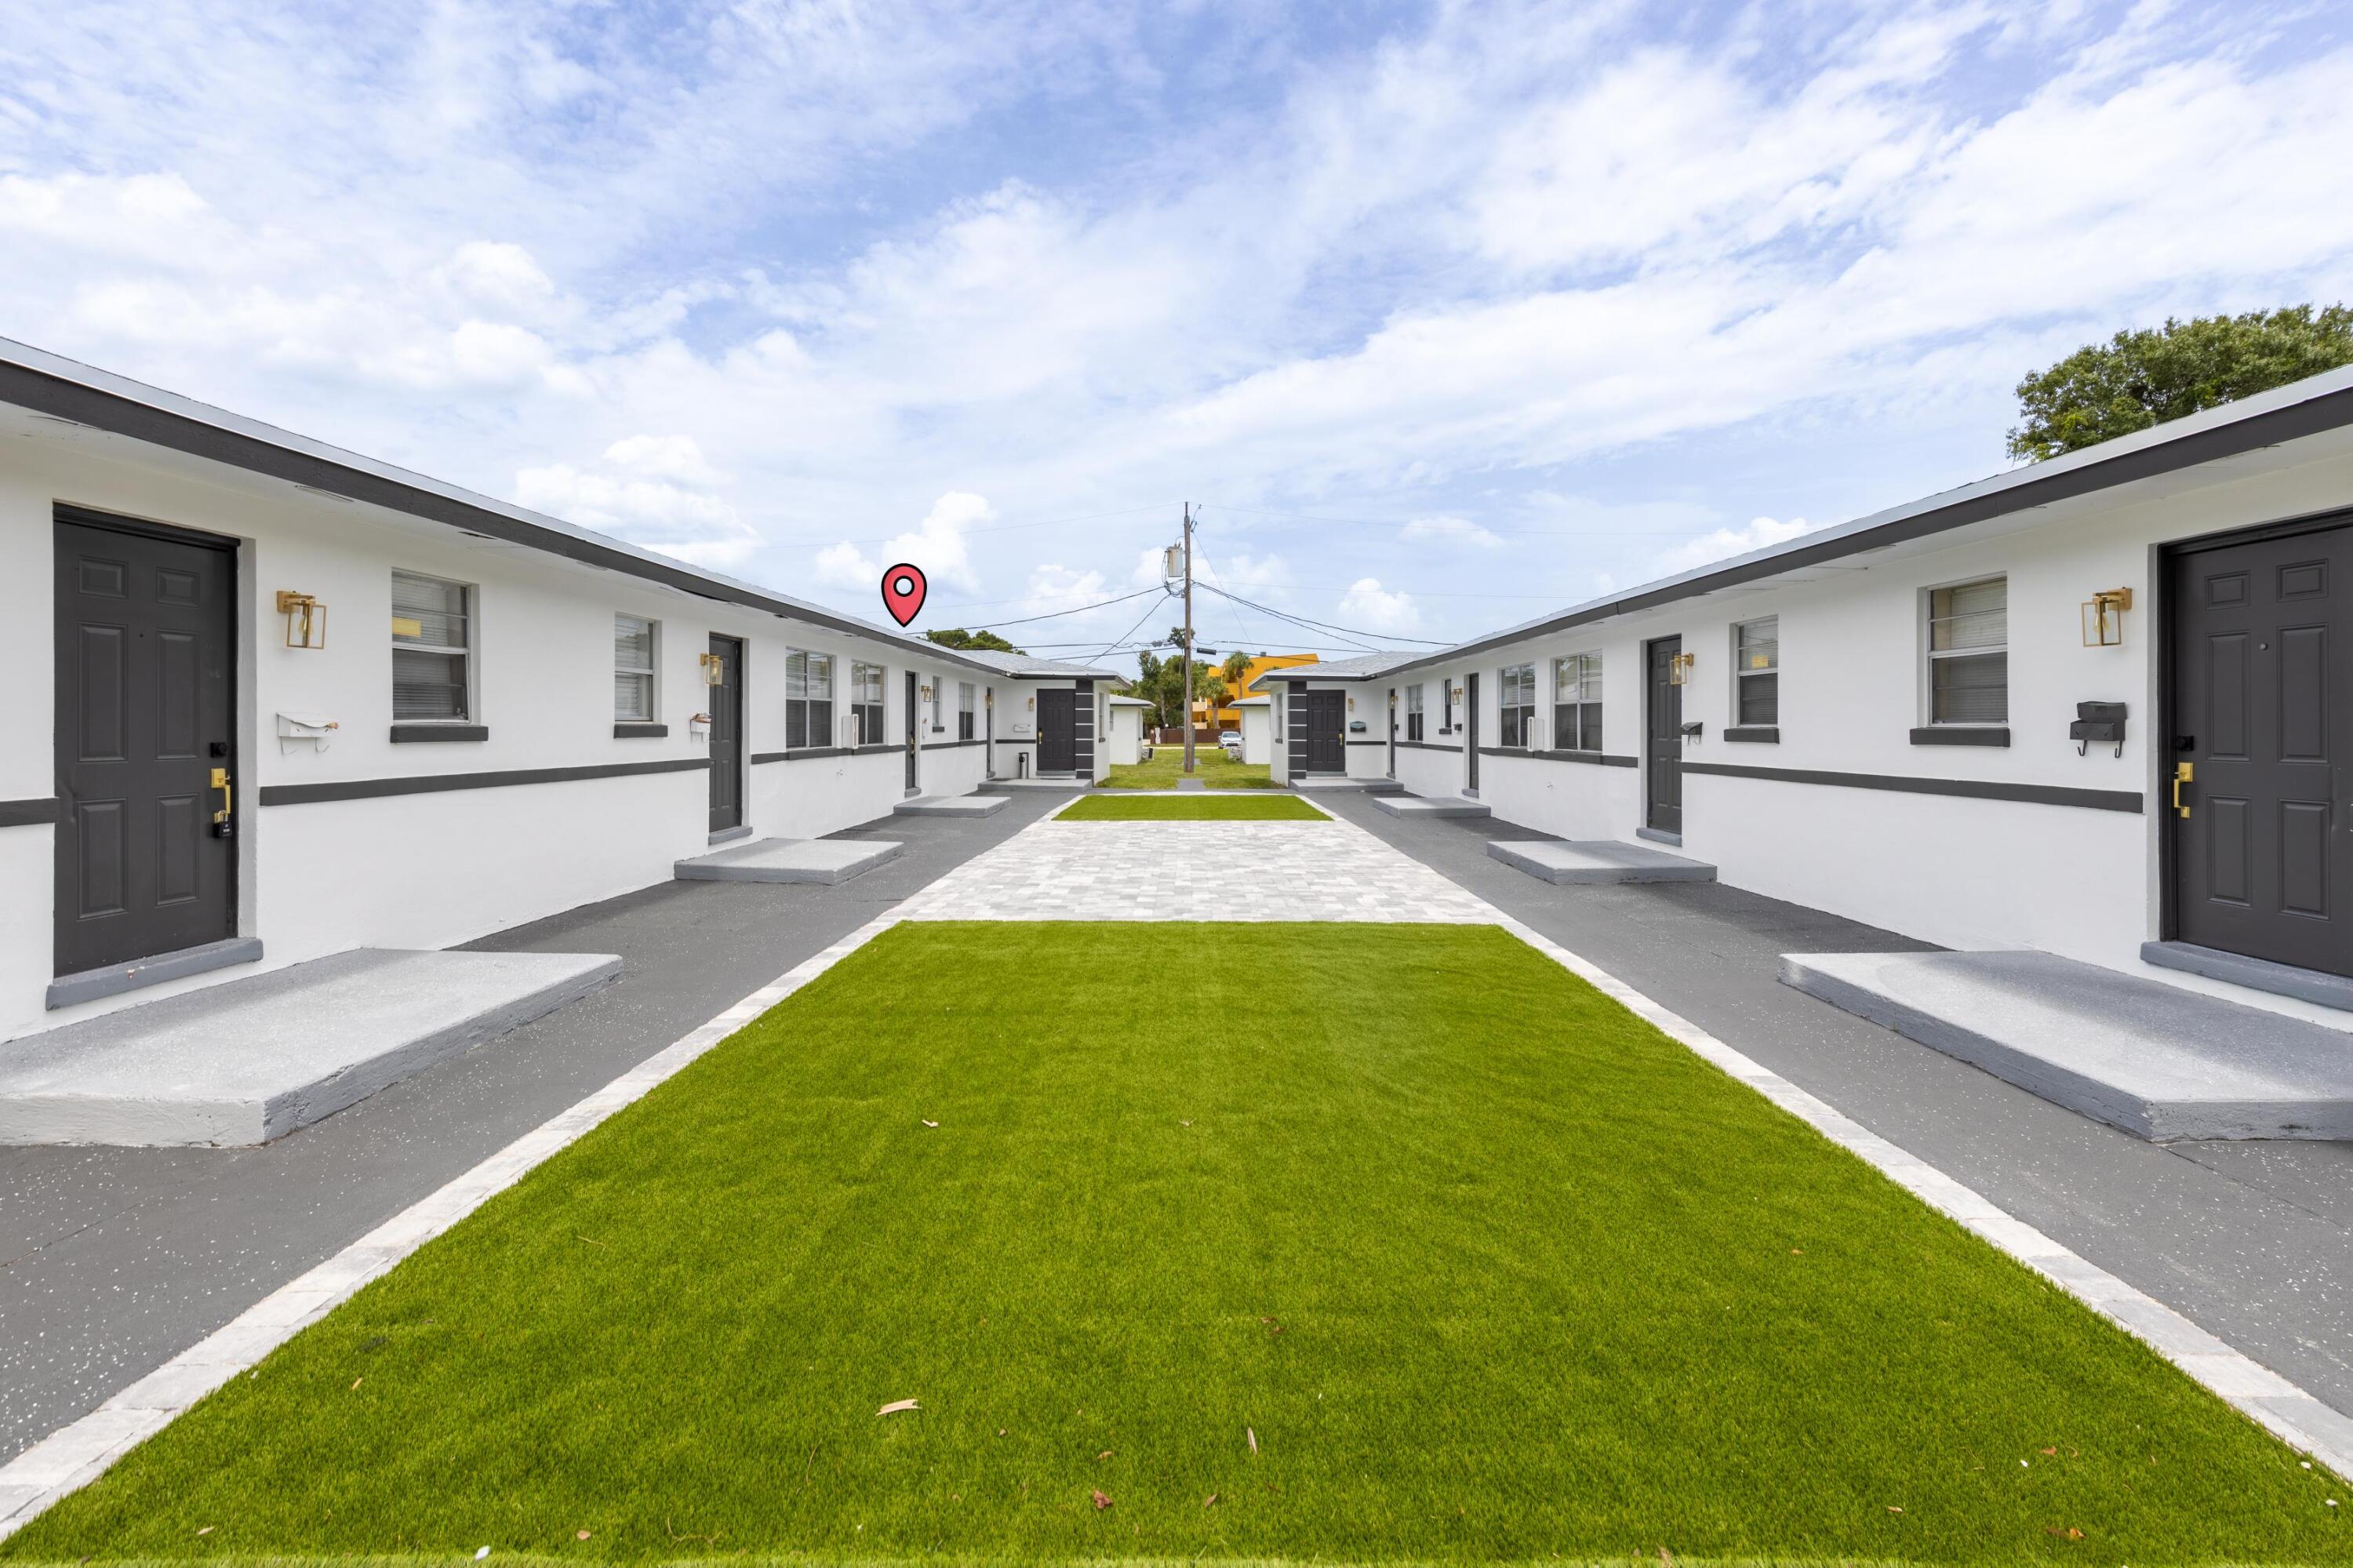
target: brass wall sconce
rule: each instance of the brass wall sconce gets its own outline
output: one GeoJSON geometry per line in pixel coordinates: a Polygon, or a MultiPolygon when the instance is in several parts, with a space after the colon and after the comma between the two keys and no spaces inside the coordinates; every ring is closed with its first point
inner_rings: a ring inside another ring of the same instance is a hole
{"type": "Polygon", "coordinates": [[[933,687],[927,683],[920,686],[919,690],[921,701],[928,703],[932,700],[933,693],[933,687]]]}
{"type": "Polygon", "coordinates": [[[287,617],[285,647],[296,649],[323,649],[326,644],[325,626],[326,608],[309,594],[290,590],[278,590],[275,597],[277,612],[287,617]]]}
{"type": "Polygon", "coordinates": [[[706,686],[718,687],[725,683],[725,662],[723,656],[706,652],[697,656],[706,686]]]}
{"type": "Polygon", "coordinates": [[[2133,592],[2128,587],[2097,592],[2081,606],[2083,645],[2088,647],[2117,646],[2123,642],[2123,614],[2133,607],[2133,592]]]}
{"type": "Polygon", "coordinates": [[[1670,660],[1669,683],[1676,687],[1689,685],[1692,672],[1696,662],[1696,654],[1686,652],[1674,654],[1670,660]]]}

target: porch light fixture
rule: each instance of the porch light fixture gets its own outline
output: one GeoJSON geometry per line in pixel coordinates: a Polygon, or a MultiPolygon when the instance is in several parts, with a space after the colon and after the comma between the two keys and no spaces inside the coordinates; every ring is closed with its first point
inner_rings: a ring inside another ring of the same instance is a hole
{"type": "Polygon", "coordinates": [[[920,697],[923,702],[928,703],[932,700],[933,689],[930,684],[926,683],[919,687],[920,697]]]}
{"type": "Polygon", "coordinates": [[[296,649],[323,649],[325,645],[325,608],[310,594],[290,590],[278,590],[275,597],[277,611],[287,617],[285,647],[296,649]]]}
{"type": "Polygon", "coordinates": [[[2123,613],[2132,609],[2133,596],[2129,587],[2096,591],[2091,599],[2081,605],[2082,645],[2088,647],[2118,646],[2123,642],[2123,613]]]}
{"type": "Polygon", "coordinates": [[[1350,694],[1346,700],[1346,710],[1352,713],[1356,707],[1356,702],[1354,694],[1350,694]]]}
{"type": "Polygon", "coordinates": [[[1672,685],[1681,686],[1689,685],[1691,673],[1696,661],[1695,653],[1685,652],[1677,653],[1670,660],[1669,681],[1672,685]]]}
{"type": "Polygon", "coordinates": [[[716,687],[723,684],[725,677],[724,659],[716,653],[705,652],[698,656],[706,686],[716,687]]]}

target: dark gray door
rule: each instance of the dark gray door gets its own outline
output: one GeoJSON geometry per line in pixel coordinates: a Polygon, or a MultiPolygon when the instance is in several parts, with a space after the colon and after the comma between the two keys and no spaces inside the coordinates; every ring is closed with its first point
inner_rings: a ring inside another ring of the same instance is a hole
{"type": "Polygon", "coordinates": [[[1308,694],[1307,768],[1310,773],[1337,774],[1345,772],[1344,721],[1345,697],[1342,692],[1311,691],[1308,694]]]}
{"type": "Polygon", "coordinates": [[[1398,722],[1397,688],[1390,688],[1387,694],[1388,732],[1387,738],[1387,777],[1392,779],[1396,778],[1398,727],[1398,722]]]}
{"type": "Polygon", "coordinates": [[[59,514],[55,524],[55,754],[60,816],[55,840],[54,961],[58,974],[70,974],[234,938],[237,919],[236,815],[220,816],[244,789],[234,751],[236,547],[227,542],[59,514]]]}
{"type": "Polygon", "coordinates": [[[1660,832],[1682,832],[1681,756],[1683,747],[1680,686],[1673,682],[1676,657],[1681,653],[1680,637],[1655,640],[1647,646],[1647,694],[1646,800],[1645,825],[1660,832]]]}
{"type": "Polygon", "coordinates": [[[710,743],[710,829],[713,833],[743,825],[743,643],[737,639],[713,634],[709,638],[709,652],[721,670],[721,682],[709,689],[711,724],[710,743]]]}
{"type": "Polygon", "coordinates": [[[919,789],[919,744],[920,724],[918,676],[911,671],[904,675],[905,726],[905,755],[904,785],[911,794],[919,789]]]}
{"type": "Polygon", "coordinates": [[[1476,671],[1466,675],[1465,694],[1465,722],[1466,789],[1473,795],[1478,791],[1480,779],[1479,759],[1480,677],[1476,671]]]}
{"type": "Polygon", "coordinates": [[[1040,773],[1070,773],[1075,768],[1075,692],[1068,688],[1040,690],[1038,694],[1038,768],[1040,773]]]}
{"type": "MultiPolygon", "coordinates": [[[[2173,935],[2188,942],[2337,974],[2353,974],[2353,825],[2337,822],[2337,808],[2347,801],[2353,743],[2353,527],[2338,527],[2182,551],[2170,563],[2172,760],[2194,768],[2171,818],[2173,935]]],[[[2166,809],[2172,810],[2172,766],[2164,778],[2166,809]]]]}

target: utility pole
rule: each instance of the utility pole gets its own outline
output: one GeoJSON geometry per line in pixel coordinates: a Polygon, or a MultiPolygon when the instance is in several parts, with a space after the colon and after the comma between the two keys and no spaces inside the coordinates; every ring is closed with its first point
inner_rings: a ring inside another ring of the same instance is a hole
{"type": "Polygon", "coordinates": [[[1182,687],[1182,721],[1184,726],[1183,772],[1189,779],[1195,772],[1195,728],[1192,708],[1194,689],[1193,662],[1194,632],[1191,613],[1192,593],[1192,540],[1194,525],[1187,502],[1185,506],[1183,529],[1184,569],[1184,634],[1182,687]]]}

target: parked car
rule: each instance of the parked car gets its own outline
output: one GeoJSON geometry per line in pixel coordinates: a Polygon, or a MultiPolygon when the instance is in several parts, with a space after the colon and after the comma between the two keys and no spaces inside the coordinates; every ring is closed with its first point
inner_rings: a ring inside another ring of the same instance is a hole
{"type": "Polygon", "coordinates": [[[1242,738],[1239,731],[1229,729],[1221,732],[1219,736],[1219,745],[1231,759],[1238,762],[1241,760],[1243,750],[1242,738]]]}

